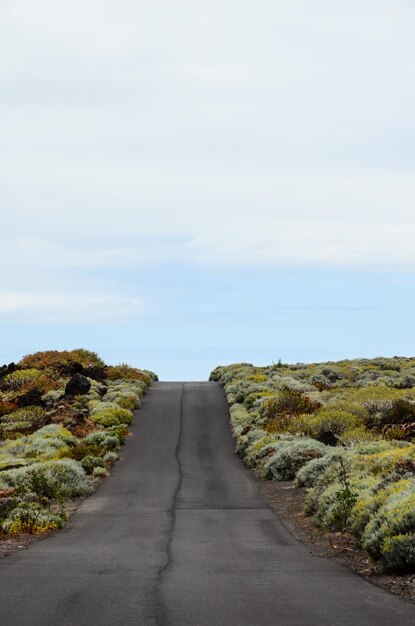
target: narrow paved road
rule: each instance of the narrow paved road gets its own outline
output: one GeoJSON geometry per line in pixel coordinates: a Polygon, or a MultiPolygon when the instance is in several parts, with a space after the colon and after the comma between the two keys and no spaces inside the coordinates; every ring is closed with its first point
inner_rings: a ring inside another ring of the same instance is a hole
{"type": "Polygon", "coordinates": [[[215,383],[158,383],[151,389],[137,415],[132,437],[123,451],[123,459],[114,469],[111,477],[81,508],[62,532],[23,551],[0,560],[0,626],[145,626],[149,625],[176,626],[407,626],[415,624],[415,607],[373,586],[341,566],[309,554],[307,548],[292,538],[261,497],[257,481],[234,454],[226,403],[221,388],[215,383]]]}

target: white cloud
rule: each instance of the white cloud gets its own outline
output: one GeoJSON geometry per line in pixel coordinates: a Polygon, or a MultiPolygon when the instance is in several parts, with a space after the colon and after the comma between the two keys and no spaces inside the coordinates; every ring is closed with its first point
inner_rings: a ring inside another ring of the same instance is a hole
{"type": "Polygon", "coordinates": [[[181,261],[190,263],[238,265],[307,265],[415,270],[415,251],[410,240],[415,230],[413,155],[415,85],[408,78],[407,61],[415,55],[413,32],[415,8],[411,3],[374,0],[334,3],[328,0],[260,0],[256,4],[230,0],[179,0],[173,4],[164,0],[74,0],[55,3],[50,0],[7,0],[1,7],[0,44],[0,74],[4,93],[0,107],[2,247],[10,261],[10,273],[38,267],[75,268],[135,267],[145,263],[181,261]]]}
{"type": "Polygon", "coordinates": [[[85,295],[61,293],[51,293],[4,291],[0,293],[0,318],[3,322],[26,323],[95,323],[116,322],[126,318],[132,318],[143,311],[143,304],[139,299],[130,297],[118,297],[110,295],[85,295]]]}

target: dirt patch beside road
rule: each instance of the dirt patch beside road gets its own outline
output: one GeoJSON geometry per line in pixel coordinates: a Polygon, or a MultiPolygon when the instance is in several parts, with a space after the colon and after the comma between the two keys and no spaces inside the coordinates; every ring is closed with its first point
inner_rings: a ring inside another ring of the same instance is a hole
{"type": "Polygon", "coordinates": [[[383,572],[381,563],[375,561],[363,550],[359,546],[354,536],[348,533],[330,532],[325,532],[315,526],[311,518],[304,515],[303,510],[304,506],[305,490],[296,488],[293,482],[282,482],[262,481],[261,489],[269,504],[292,534],[299,540],[310,546],[311,551],[314,555],[336,560],[372,582],[398,595],[404,599],[415,602],[415,571],[405,573],[393,574],[383,572]]]}

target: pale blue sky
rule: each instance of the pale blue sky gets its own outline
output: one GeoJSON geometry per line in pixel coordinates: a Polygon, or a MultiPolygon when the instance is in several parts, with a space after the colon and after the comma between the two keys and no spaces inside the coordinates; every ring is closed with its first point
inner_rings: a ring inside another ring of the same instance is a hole
{"type": "Polygon", "coordinates": [[[362,356],[414,355],[413,324],[415,265],[414,157],[415,133],[415,87],[409,66],[414,56],[415,5],[406,1],[362,0],[338,4],[327,0],[190,1],[144,0],[72,0],[67,2],[6,0],[0,6],[0,195],[2,267],[0,290],[0,362],[11,361],[35,349],[85,347],[96,350],[110,362],[123,361],[156,370],[164,379],[205,379],[216,364],[237,361],[313,361],[362,356]]]}

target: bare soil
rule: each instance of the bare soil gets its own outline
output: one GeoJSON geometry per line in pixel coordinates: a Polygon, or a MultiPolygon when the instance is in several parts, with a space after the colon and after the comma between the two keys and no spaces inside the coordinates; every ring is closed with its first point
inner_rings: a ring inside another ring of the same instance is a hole
{"type": "Polygon", "coordinates": [[[312,554],[322,557],[333,559],[346,566],[369,581],[390,591],[409,601],[415,602],[415,569],[402,573],[397,573],[384,571],[381,563],[371,558],[366,551],[360,548],[355,537],[349,533],[331,532],[326,532],[316,527],[311,518],[303,514],[305,494],[305,489],[299,489],[295,487],[293,482],[274,482],[262,480],[261,490],[270,505],[287,528],[296,538],[310,547],[312,554]]]}

